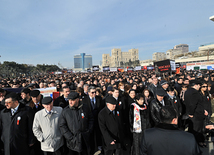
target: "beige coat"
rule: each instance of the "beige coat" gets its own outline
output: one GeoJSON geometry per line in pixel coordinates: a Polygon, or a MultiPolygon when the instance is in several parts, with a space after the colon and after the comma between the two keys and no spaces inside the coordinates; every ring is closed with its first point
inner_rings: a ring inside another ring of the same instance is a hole
{"type": "Polygon", "coordinates": [[[35,136],[41,143],[41,148],[43,151],[54,152],[57,150],[64,144],[62,135],[61,134],[58,123],[58,119],[62,111],[62,108],[60,107],[53,107],[53,112],[50,117],[48,116],[47,112],[43,109],[39,111],[35,114],[33,125],[33,132],[35,136]]]}

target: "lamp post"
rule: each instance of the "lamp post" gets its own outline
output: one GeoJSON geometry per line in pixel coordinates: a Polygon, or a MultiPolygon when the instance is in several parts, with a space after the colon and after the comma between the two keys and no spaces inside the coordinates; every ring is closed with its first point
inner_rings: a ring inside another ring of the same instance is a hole
{"type": "Polygon", "coordinates": [[[214,15],[209,18],[209,19],[213,21],[214,21],[214,15]]]}

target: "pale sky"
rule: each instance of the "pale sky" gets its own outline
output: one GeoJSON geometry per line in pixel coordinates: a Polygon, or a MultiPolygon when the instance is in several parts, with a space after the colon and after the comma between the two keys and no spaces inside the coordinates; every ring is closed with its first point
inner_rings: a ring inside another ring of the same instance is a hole
{"type": "Polygon", "coordinates": [[[56,64],[60,63],[64,67],[73,68],[73,56],[77,54],[84,53],[92,55],[93,65],[99,65],[102,58],[103,53],[111,53],[111,48],[121,48],[122,51],[127,51],[132,48],[139,49],[139,60],[152,59],[152,53],[157,52],[165,52],[170,49],[179,44],[188,44],[190,51],[198,50],[199,45],[214,42],[214,23],[208,18],[214,14],[214,0],[208,0],[204,1],[200,0],[134,0],[38,0],[0,0],[0,62],[7,61],[14,61],[18,63],[35,64],[56,64]]]}

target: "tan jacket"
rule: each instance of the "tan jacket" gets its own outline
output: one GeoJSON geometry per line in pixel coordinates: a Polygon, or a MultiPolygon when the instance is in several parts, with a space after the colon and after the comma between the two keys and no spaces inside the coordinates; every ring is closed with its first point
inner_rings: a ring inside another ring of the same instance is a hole
{"type": "Polygon", "coordinates": [[[60,107],[56,107],[54,106],[52,110],[53,110],[53,112],[49,118],[48,115],[44,108],[35,114],[33,125],[33,132],[36,137],[41,143],[41,148],[43,151],[54,152],[57,150],[64,144],[62,135],[59,128],[58,121],[60,114],[61,116],[62,108],[60,107]]]}

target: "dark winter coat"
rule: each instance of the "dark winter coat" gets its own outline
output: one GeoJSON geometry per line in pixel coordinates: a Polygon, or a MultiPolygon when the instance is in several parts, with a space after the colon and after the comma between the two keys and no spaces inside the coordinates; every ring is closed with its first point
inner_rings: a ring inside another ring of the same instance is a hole
{"type": "Polygon", "coordinates": [[[190,115],[193,115],[193,117],[199,120],[203,120],[205,118],[204,111],[204,106],[202,101],[202,97],[199,92],[199,91],[195,90],[197,89],[192,88],[188,88],[184,95],[184,97],[186,108],[186,113],[190,115]]]}
{"type": "Polygon", "coordinates": [[[33,134],[32,127],[33,122],[34,114],[33,110],[31,108],[20,103],[17,111],[12,117],[11,113],[11,109],[5,109],[1,111],[1,125],[2,133],[1,138],[4,144],[4,147],[5,155],[29,155],[29,146],[30,144],[34,144],[35,140],[35,138],[33,134]],[[19,123],[18,124],[17,118],[20,117],[19,123]]]}
{"type": "Polygon", "coordinates": [[[98,120],[100,129],[104,139],[104,149],[111,150],[117,149],[122,147],[123,145],[123,138],[124,138],[121,120],[120,112],[116,110],[115,113],[115,115],[109,110],[107,106],[101,110],[98,116],[98,120]],[[116,140],[114,145],[111,145],[110,143],[115,140],[116,140]]]}
{"type": "Polygon", "coordinates": [[[156,127],[145,130],[143,138],[140,147],[140,155],[200,155],[202,154],[195,139],[193,135],[187,132],[181,131],[180,131],[171,124],[160,124],[156,127]]]}
{"type": "Polygon", "coordinates": [[[77,108],[71,107],[69,105],[63,109],[63,110],[60,117],[59,118],[59,124],[60,130],[62,134],[65,138],[66,139],[67,147],[72,150],[77,152],[81,152],[82,150],[82,144],[85,143],[88,152],[89,154],[90,148],[90,141],[89,137],[93,130],[93,124],[94,122],[93,115],[89,108],[86,104],[83,104],[80,102],[77,108]]]}
{"type": "Polygon", "coordinates": [[[60,96],[54,100],[53,106],[54,105],[55,106],[59,106],[63,108],[66,108],[64,107],[68,106],[69,102],[65,100],[64,95],[60,96]]]}

